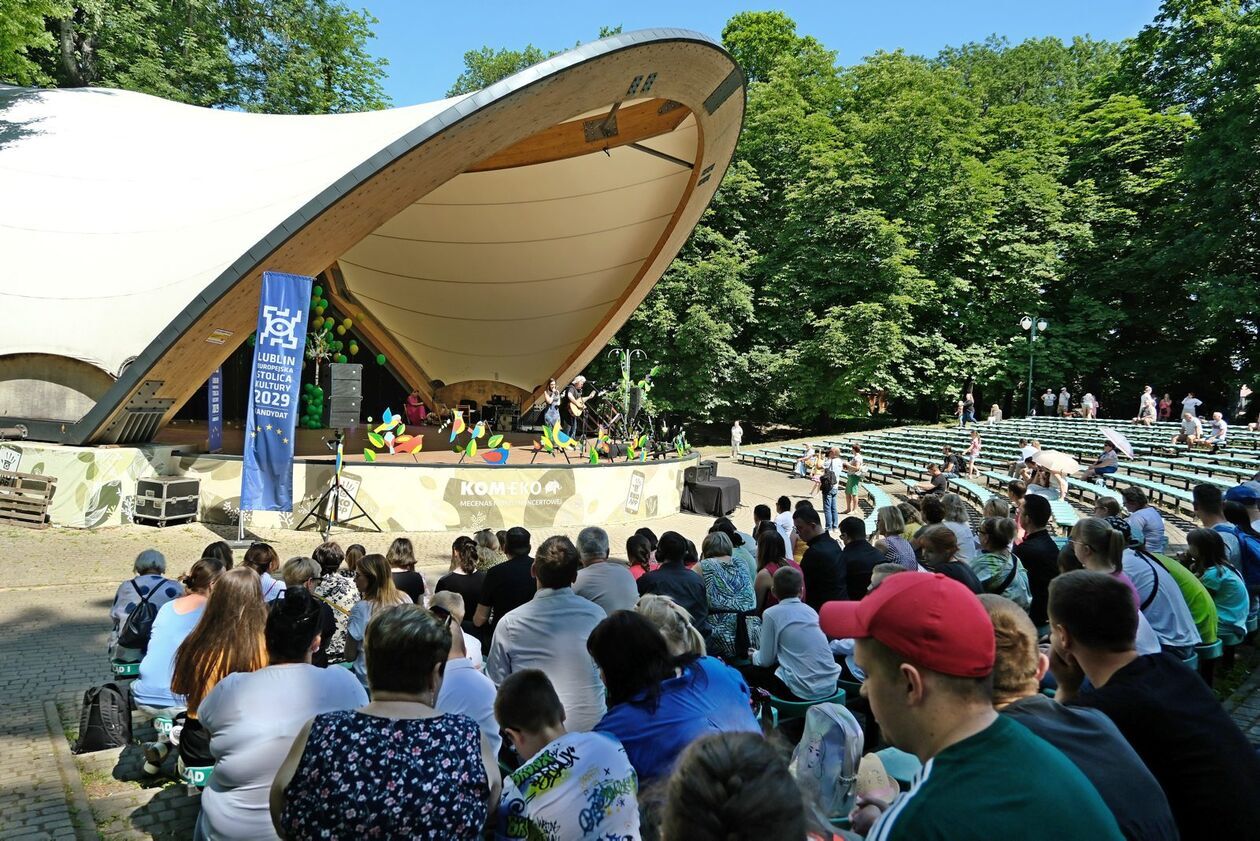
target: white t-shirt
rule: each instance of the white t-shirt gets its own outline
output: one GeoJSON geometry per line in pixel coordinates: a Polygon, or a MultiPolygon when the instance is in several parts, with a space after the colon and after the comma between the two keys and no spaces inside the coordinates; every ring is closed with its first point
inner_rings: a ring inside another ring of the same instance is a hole
{"type": "Polygon", "coordinates": [[[1188,396],[1182,400],[1183,412],[1188,412],[1193,415],[1197,415],[1197,409],[1203,402],[1196,397],[1188,396]]]}
{"type": "Polygon", "coordinates": [[[573,839],[636,838],[640,836],[637,800],[637,777],[621,744],[606,733],[567,733],[550,743],[505,779],[498,815],[496,837],[500,839],[546,839],[550,841],[573,839]]]}
{"type": "Polygon", "coordinates": [[[476,670],[481,670],[484,662],[482,642],[476,637],[461,631],[463,637],[466,654],[466,659],[470,661],[476,670]]]}
{"type": "Polygon", "coordinates": [[[942,523],[953,532],[956,538],[959,550],[958,556],[961,561],[970,562],[978,552],[978,545],[975,535],[967,524],[947,520],[942,523]]]}
{"type": "Polygon", "coordinates": [[[1093,407],[1095,403],[1095,399],[1092,393],[1087,393],[1082,397],[1081,404],[1082,406],[1088,408],[1093,407]]]}
{"type": "Polygon", "coordinates": [[[793,519],[791,510],[776,514],[774,520],[774,524],[777,530],[783,538],[785,546],[785,556],[789,558],[793,557],[793,550],[791,533],[793,529],[793,519]]]}
{"type": "Polygon", "coordinates": [[[488,677],[476,669],[467,658],[447,660],[444,671],[443,680],[434,706],[439,712],[465,715],[477,722],[490,743],[493,753],[497,756],[502,743],[502,737],[493,710],[496,693],[495,685],[488,677]]]}
{"type": "Polygon", "coordinates": [[[1157,576],[1159,584],[1153,600],[1143,611],[1162,644],[1178,647],[1196,645],[1201,642],[1201,637],[1185,599],[1176,581],[1168,571],[1154,561],[1142,557],[1132,550],[1126,549],[1123,554],[1122,562],[1123,570],[1133,583],[1142,601],[1146,600],[1152,592],[1157,576]]]}
{"type": "Polygon", "coordinates": [[[743,432],[742,426],[736,425],[731,428],[731,440],[733,444],[738,444],[742,442],[743,432]]]}
{"type": "Polygon", "coordinates": [[[1048,392],[1043,395],[1043,402],[1046,407],[1054,407],[1056,399],[1054,394],[1052,392],[1048,392]]]}
{"type": "Polygon", "coordinates": [[[1136,512],[1130,513],[1127,519],[1133,538],[1142,540],[1147,551],[1153,554],[1163,552],[1166,540],[1165,533],[1165,525],[1158,511],[1150,506],[1146,506],[1136,512]]]}
{"type": "Polygon", "coordinates": [[[272,781],[303,724],[318,714],[361,707],[368,703],[367,693],[353,674],[340,667],[321,669],[306,663],[269,666],[251,673],[232,673],[223,678],[200,705],[197,716],[210,733],[210,750],[216,759],[213,774],[201,797],[201,808],[206,830],[212,838],[276,839],[269,812],[269,794],[272,781]]]}
{"type": "Polygon", "coordinates": [[[1068,406],[1070,402],[1070,394],[1065,391],[1061,391],[1058,396],[1058,402],[1060,406],[1068,406]]]}

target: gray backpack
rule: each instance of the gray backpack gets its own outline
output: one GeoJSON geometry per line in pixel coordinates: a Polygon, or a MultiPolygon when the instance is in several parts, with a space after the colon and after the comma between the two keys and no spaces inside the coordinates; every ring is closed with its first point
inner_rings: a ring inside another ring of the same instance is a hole
{"type": "Polygon", "coordinates": [[[855,803],[855,789],[864,740],[861,726],[851,712],[843,706],[835,703],[821,703],[808,709],[805,720],[804,734],[792,754],[789,769],[813,810],[829,819],[848,815],[855,803]]]}

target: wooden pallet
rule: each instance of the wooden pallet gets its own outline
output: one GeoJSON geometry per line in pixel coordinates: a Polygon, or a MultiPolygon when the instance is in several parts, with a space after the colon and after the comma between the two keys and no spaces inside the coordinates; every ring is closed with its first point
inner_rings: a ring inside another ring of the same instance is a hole
{"type": "Polygon", "coordinates": [[[20,526],[30,528],[45,528],[48,524],[48,512],[56,486],[56,479],[52,477],[4,471],[0,471],[0,524],[20,526]]]}

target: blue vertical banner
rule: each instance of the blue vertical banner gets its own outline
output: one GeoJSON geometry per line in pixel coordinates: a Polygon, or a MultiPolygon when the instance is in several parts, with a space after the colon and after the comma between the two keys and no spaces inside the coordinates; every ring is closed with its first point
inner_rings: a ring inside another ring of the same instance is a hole
{"type": "Polygon", "coordinates": [[[219,453],[222,449],[223,416],[222,407],[222,368],[218,367],[212,373],[208,382],[208,453],[219,453]]]}
{"type": "Polygon", "coordinates": [[[292,511],[292,466],[296,420],[299,412],[300,377],[305,348],[306,326],[313,281],[310,277],[264,271],[248,404],[244,431],[244,459],[240,511],[292,511]]]}

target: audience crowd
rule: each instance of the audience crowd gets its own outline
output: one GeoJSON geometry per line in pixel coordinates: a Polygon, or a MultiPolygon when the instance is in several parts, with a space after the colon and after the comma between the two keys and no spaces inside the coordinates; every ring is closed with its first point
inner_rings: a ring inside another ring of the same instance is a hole
{"type": "MultiPolygon", "coordinates": [[[[159,552],[143,551],[114,599],[108,654],[116,662],[140,664],[130,693],[137,711],[172,726],[144,749],[147,773],[158,774],[172,751],[179,769],[207,768],[196,839],[328,838],[683,839],[1181,839],[1250,837],[1260,826],[1260,758],[1189,663],[1202,643],[1241,644],[1256,600],[1240,570],[1255,532],[1256,498],[1231,498],[1209,483],[1194,488],[1195,527],[1181,556],[1167,555],[1164,522],[1140,492],[1125,493],[1123,508],[1107,499],[1056,541],[1049,502],[1014,480],[1008,498],[986,504],[975,530],[963,500],[933,483],[918,502],[880,508],[870,535],[854,501],[820,513],[808,499],[755,506],[749,531],[722,517],[695,543],[679,532],[641,529],[617,549],[598,526],[540,540],[522,527],[455,538],[446,574],[427,581],[408,539],[398,538],[381,554],[329,541],[283,564],[272,547],[256,542],[235,565],[230,547],[215,543],[176,581],[159,552]],[[904,792],[856,781],[852,811],[833,815],[796,784],[783,742],[801,738],[801,727],[771,727],[770,710],[835,701],[839,691],[860,722],[867,752],[894,747],[922,766],[904,792]]],[[[860,450],[838,465],[848,476],[861,473],[860,450]]],[[[948,459],[956,475],[973,465],[948,459]]]]}

